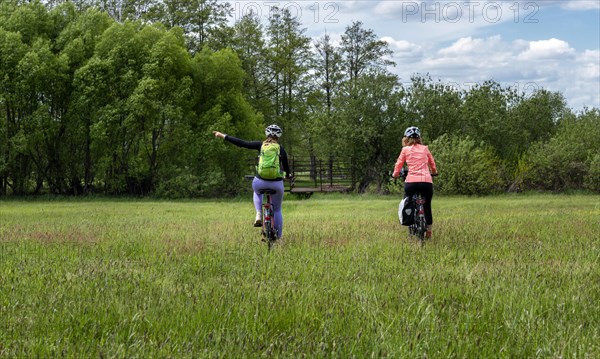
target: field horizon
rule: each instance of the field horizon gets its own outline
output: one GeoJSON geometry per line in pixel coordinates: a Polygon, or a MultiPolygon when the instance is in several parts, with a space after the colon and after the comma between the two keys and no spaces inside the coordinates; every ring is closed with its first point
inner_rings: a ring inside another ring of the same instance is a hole
{"type": "Polygon", "coordinates": [[[398,196],[316,196],[307,200],[284,200],[284,240],[269,253],[251,224],[254,210],[250,199],[183,201],[129,200],[0,200],[0,357],[356,357],[600,357],[600,268],[600,196],[584,194],[566,195],[529,194],[482,197],[434,196],[434,237],[423,248],[408,238],[406,229],[397,223],[398,196]]]}

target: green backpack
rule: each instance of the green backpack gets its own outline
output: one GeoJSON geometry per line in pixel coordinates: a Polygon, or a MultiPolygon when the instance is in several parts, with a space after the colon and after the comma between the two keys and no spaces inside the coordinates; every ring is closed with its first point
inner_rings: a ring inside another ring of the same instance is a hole
{"type": "Polygon", "coordinates": [[[270,180],[281,178],[285,177],[285,173],[281,171],[280,166],[280,145],[276,143],[263,143],[260,151],[258,164],[256,168],[257,173],[260,178],[270,180]]]}

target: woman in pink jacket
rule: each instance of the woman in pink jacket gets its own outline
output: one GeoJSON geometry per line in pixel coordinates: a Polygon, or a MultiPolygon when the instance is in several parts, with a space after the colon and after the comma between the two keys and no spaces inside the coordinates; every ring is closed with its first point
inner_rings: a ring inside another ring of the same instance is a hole
{"type": "Polygon", "coordinates": [[[422,194],[425,198],[426,202],[424,206],[427,225],[427,229],[426,236],[431,237],[433,220],[432,216],[431,203],[433,195],[433,188],[432,175],[437,175],[436,165],[434,159],[427,146],[422,145],[420,130],[414,126],[406,129],[402,142],[403,147],[394,167],[393,177],[398,178],[405,162],[408,164],[408,174],[405,180],[404,191],[405,189],[405,196],[411,196],[418,192],[422,194]]]}

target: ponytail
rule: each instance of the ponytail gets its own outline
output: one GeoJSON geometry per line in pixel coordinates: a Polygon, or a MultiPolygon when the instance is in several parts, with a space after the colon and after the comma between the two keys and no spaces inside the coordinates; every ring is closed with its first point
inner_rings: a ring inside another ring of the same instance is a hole
{"type": "Polygon", "coordinates": [[[403,137],[402,141],[402,145],[403,147],[410,146],[417,144],[422,144],[421,138],[419,137],[403,137]]]}
{"type": "Polygon", "coordinates": [[[268,136],[263,142],[263,144],[265,144],[278,143],[278,139],[272,136],[268,136]]]}

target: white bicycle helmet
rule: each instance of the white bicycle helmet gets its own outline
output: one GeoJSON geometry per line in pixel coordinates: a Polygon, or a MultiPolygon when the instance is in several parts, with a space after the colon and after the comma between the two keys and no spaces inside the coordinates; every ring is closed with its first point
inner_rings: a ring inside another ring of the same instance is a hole
{"type": "Polygon", "coordinates": [[[282,133],[282,129],[277,125],[274,124],[269,126],[265,129],[265,134],[267,137],[269,136],[277,138],[281,137],[282,133]]]}
{"type": "Polygon", "coordinates": [[[419,129],[420,128],[413,126],[406,128],[404,135],[406,137],[413,138],[417,138],[421,136],[421,134],[419,129]]]}

